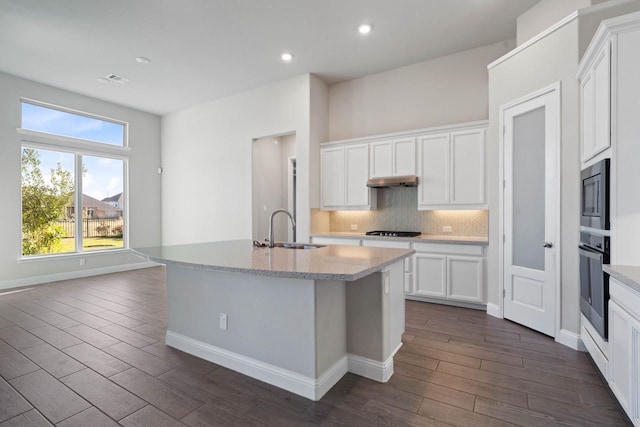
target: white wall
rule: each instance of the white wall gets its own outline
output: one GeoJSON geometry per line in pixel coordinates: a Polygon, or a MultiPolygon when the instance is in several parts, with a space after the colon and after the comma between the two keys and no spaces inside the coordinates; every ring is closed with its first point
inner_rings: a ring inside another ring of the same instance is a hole
{"type": "MultiPolygon", "coordinates": [[[[279,138],[280,156],[280,163],[281,167],[280,174],[280,207],[289,210],[293,215],[293,208],[289,204],[290,196],[292,199],[293,188],[290,183],[290,158],[296,158],[296,138],[294,133],[290,135],[286,135],[279,138]]],[[[293,234],[288,218],[280,218],[281,230],[280,232],[281,240],[292,241],[293,239],[293,234]]]]}
{"type": "MultiPolygon", "coordinates": [[[[252,146],[252,202],[254,207],[253,212],[253,230],[252,239],[261,241],[268,236],[270,213],[281,207],[281,150],[278,138],[269,137],[255,140],[252,146]]],[[[282,240],[283,219],[274,222],[274,235],[277,240],[282,240]]]]}
{"type": "Polygon", "coordinates": [[[487,140],[487,193],[489,205],[489,240],[487,268],[488,299],[490,303],[499,304],[498,287],[500,273],[498,268],[499,216],[499,112],[500,106],[557,82],[561,81],[561,234],[560,238],[561,254],[561,328],[575,333],[579,333],[579,274],[577,249],[579,238],[579,174],[580,170],[579,149],[579,86],[574,77],[578,63],[578,22],[575,20],[550,35],[489,70],[489,117],[490,123],[487,140]]]}
{"type": "Polygon", "coordinates": [[[577,10],[591,6],[593,4],[600,3],[607,0],[542,0],[528,10],[517,18],[517,44],[518,46],[545,30],[577,10]]]}
{"type": "MultiPolygon", "coordinates": [[[[312,87],[316,78],[308,74],[166,115],[162,119],[162,155],[164,168],[162,194],[163,213],[162,224],[163,244],[171,244],[251,238],[252,221],[251,142],[256,138],[295,132],[298,173],[298,240],[307,241],[309,236],[310,203],[317,194],[318,176],[310,170],[318,155],[317,145],[318,133],[310,134],[313,105],[310,101],[312,87]]],[[[321,122],[316,127],[323,128],[321,122]]]]}
{"type": "Polygon", "coordinates": [[[0,288],[22,285],[80,275],[95,269],[107,269],[140,262],[140,258],[130,253],[92,254],[85,256],[87,265],[80,267],[78,258],[62,257],[40,261],[18,262],[21,251],[21,175],[20,171],[21,147],[20,139],[16,130],[21,124],[20,98],[24,97],[124,121],[129,123],[129,138],[131,149],[129,191],[130,211],[130,242],[132,247],[154,246],[160,243],[161,208],[160,197],[160,176],[156,173],[160,163],[160,117],[48,86],[6,74],[0,73],[0,150],[0,188],[2,195],[2,206],[0,216],[0,288]]]}
{"type": "Polygon", "coordinates": [[[514,41],[508,41],[482,47],[452,55],[403,67],[330,86],[329,91],[329,139],[337,140],[419,128],[488,119],[488,79],[486,65],[510,51],[514,46],[514,41]]]}

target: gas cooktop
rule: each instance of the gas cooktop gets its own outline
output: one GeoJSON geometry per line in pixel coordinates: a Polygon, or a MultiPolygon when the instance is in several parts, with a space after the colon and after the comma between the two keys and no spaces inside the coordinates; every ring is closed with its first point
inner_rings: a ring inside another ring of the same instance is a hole
{"type": "Polygon", "coordinates": [[[374,236],[397,237],[416,237],[421,235],[421,232],[407,231],[388,231],[376,230],[374,231],[369,231],[364,234],[367,235],[374,236]]]}

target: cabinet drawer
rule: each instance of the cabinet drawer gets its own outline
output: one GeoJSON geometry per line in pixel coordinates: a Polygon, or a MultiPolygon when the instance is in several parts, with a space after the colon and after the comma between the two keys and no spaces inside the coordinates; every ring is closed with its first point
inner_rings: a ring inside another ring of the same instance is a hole
{"type": "Polygon", "coordinates": [[[405,249],[410,249],[411,244],[410,242],[379,240],[366,240],[366,239],[362,241],[362,245],[369,247],[392,248],[405,249]]]}
{"type": "Polygon", "coordinates": [[[317,244],[332,245],[360,246],[362,242],[358,239],[346,238],[339,238],[317,237],[312,237],[312,242],[317,244]]]}
{"type": "Polygon", "coordinates": [[[635,292],[611,276],[610,281],[610,298],[626,309],[640,320],[640,295],[635,292]]]}
{"type": "Polygon", "coordinates": [[[430,243],[414,242],[412,244],[414,249],[419,252],[426,252],[442,254],[471,255],[469,256],[483,256],[483,246],[479,245],[464,245],[458,244],[436,243],[430,243]]]}

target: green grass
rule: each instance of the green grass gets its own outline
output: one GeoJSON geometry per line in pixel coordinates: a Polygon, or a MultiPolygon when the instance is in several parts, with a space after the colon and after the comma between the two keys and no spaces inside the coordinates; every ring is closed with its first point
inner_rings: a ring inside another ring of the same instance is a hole
{"type": "MultiPolygon", "coordinates": [[[[85,251],[110,249],[121,248],[124,246],[122,237],[98,237],[94,238],[83,238],[83,248],[85,251]]],[[[60,253],[73,252],[75,251],[75,243],[73,238],[62,239],[60,253]]]]}

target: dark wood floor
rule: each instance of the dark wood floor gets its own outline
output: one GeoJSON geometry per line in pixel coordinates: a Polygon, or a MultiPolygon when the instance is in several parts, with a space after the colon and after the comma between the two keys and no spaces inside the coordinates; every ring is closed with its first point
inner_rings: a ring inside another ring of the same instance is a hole
{"type": "Polygon", "coordinates": [[[322,425],[362,426],[385,425],[424,425],[428,426],[569,425],[582,426],[629,425],[588,356],[571,350],[546,337],[511,322],[495,319],[479,311],[407,301],[405,344],[395,358],[395,373],[389,383],[381,384],[348,373],[320,402],[314,402],[164,346],[163,341],[166,325],[164,271],[163,267],[47,284],[0,296],[0,427],[52,425],[69,426],[139,426],[322,425]]]}

